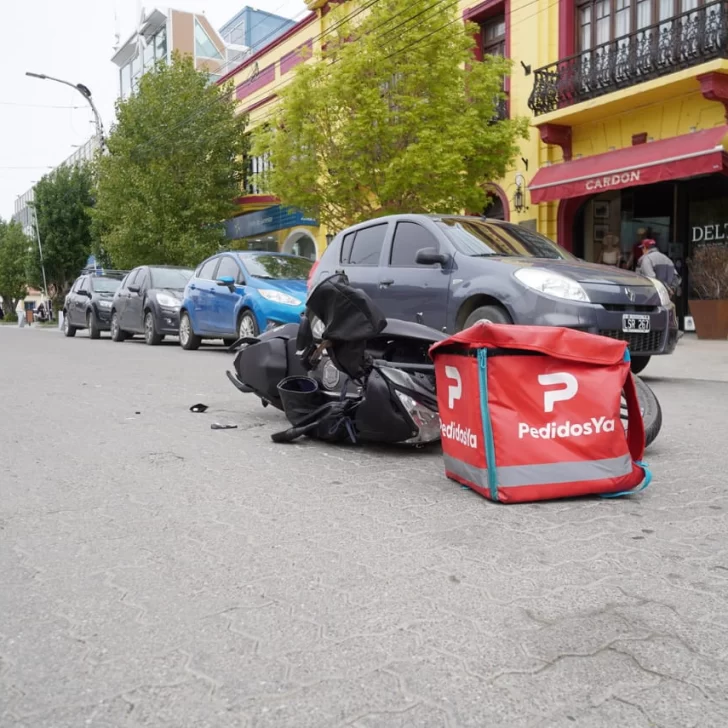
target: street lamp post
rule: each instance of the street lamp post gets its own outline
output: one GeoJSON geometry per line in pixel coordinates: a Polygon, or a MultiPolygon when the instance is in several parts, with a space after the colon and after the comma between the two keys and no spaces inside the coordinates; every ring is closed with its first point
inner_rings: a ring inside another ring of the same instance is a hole
{"type": "Polygon", "coordinates": [[[92,95],[90,89],[85,85],[80,83],[76,84],[60,79],[49,76],[45,74],[39,74],[30,72],[26,72],[26,76],[37,78],[43,80],[51,80],[68,86],[78,91],[88,102],[91,108],[95,118],[96,134],[99,143],[99,147],[103,153],[104,144],[103,127],[100,115],[92,99],[92,95]]]}

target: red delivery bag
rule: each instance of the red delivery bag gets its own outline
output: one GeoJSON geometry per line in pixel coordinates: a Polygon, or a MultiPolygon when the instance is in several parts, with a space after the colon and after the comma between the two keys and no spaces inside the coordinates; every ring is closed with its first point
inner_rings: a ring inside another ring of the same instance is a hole
{"type": "Polygon", "coordinates": [[[512,503],[596,494],[613,497],[643,490],[649,483],[652,475],[642,460],[645,446],[645,432],[625,342],[560,327],[503,325],[483,322],[432,346],[429,353],[434,358],[446,475],[494,501],[512,503]],[[619,417],[622,392],[627,402],[628,417],[627,432],[619,417]]]}

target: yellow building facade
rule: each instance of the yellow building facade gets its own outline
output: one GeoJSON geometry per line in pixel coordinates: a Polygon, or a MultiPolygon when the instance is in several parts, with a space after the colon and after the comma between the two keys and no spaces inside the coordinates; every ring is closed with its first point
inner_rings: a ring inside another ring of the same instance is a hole
{"type": "MultiPolygon", "coordinates": [[[[503,53],[514,61],[506,85],[508,100],[506,113],[530,118],[530,134],[504,179],[491,181],[492,203],[486,213],[540,231],[586,260],[601,261],[604,239],[616,237],[622,253],[620,265],[634,264],[634,244],[647,233],[683,268],[692,243],[726,238],[728,219],[721,202],[728,189],[724,172],[728,83],[727,55],[728,15],[722,2],[704,3],[700,0],[486,0],[480,3],[461,0],[459,7],[462,17],[479,25],[478,54],[503,53]]],[[[241,110],[249,113],[252,126],[268,118],[282,88],[306,53],[318,50],[326,40],[330,4],[325,0],[310,0],[310,15],[225,77],[233,80],[241,110]]],[[[261,221],[260,234],[243,225],[246,241],[317,257],[326,247],[326,231],[313,220],[289,217],[265,191],[249,189],[241,201],[241,220],[252,214],[270,219],[267,229],[261,221]]],[[[342,4],[356,10],[355,0],[342,4]]]]}

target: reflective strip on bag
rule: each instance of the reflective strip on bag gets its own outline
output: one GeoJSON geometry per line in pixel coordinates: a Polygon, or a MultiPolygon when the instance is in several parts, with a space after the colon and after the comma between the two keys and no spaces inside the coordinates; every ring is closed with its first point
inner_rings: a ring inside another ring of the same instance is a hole
{"type": "MultiPolygon", "coordinates": [[[[633,464],[630,454],[614,458],[590,461],[565,462],[534,465],[498,466],[496,470],[498,486],[504,488],[545,485],[557,483],[565,483],[603,480],[623,477],[632,473],[633,464]]],[[[444,454],[446,471],[467,481],[483,487],[488,487],[488,469],[476,467],[444,454]]]]}

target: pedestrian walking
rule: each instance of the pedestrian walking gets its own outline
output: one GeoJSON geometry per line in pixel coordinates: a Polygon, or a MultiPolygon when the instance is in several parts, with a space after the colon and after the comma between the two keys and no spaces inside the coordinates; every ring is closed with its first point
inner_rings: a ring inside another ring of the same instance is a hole
{"type": "Polygon", "coordinates": [[[25,310],[24,299],[20,299],[16,306],[16,313],[18,321],[18,327],[22,329],[25,325],[26,320],[25,317],[25,310]]]}
{"type": "Polygon", "coordinates": [[[645,238],[642,242],[641,248],[642,252],[637,269],[637,272],[647,277],[659,280],[664,284],[670,293],[671,297],[675,296],[679,287],[681,280],[674,263],[670,258],[659,250],[655,240],[650,238],[645,238]]]}

